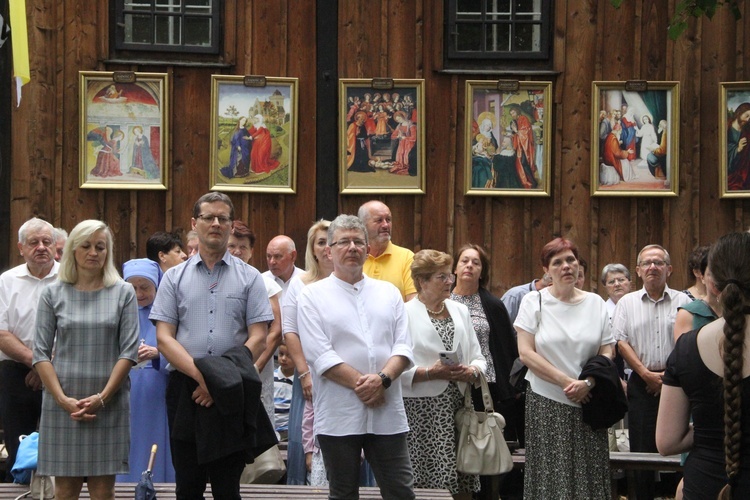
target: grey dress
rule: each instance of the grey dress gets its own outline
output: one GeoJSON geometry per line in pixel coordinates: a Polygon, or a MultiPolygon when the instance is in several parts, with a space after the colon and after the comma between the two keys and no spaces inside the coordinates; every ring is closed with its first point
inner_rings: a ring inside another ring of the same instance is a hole
{"type": "MultiPolygon", "coordinates": [[[[122,358],[136,362],[139,337],[139,323],[136,296],[132,285],[123,281],[97,291],[78,291],[73,285],[57,281],[42,291],[37,312],[36,335],[33,351],[33,362],[51,361],[65,395],[79,399],[99,393],[105,386],[117,361],[122,358]]],[[[59,406],[48,392],[44,391],[40,426],[38,474],[61,476],[96,476],[129,473],[129,379],[125,379],[119,391],[110,398],[92,421],[75,421],[59,406]]]]}

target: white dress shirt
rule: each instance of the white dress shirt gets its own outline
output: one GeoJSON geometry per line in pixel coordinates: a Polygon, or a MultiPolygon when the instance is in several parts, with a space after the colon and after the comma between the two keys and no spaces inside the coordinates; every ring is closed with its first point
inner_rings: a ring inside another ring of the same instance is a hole
{"type": "Polygon", "coordinates": [[[642,363],[650,371],[658,372],[665,370],[667,358],[674,348],[673,328],[678,308],[692,301],[685,293],[671,289],[665,285],[665,289],[658,301],[653,300],[644,288],[637,291],[626,294],[618,301],[613,320],[613,332],[616,341],[625,341],[631,346],[642,363]]]}
{"type": "Polygon", "coordinates": [[[401,385],[397,379],[385,392],[385,404],[371,408],[362,403],[354,391],[323,376],[326,371],[344,362],[363,374],[378,373],[392,356],[403,356],[409,360],[409,368],[413,363],[412,346],[408,330],[408,321],[399,289],[390,283],[365,277],[353,285],[332,275],[301,289],[298,299],[298,328],[303,350],[314,377],[313,405],[315,409],[314,431],[316,435],[340,436],[369,434],[392,435],[409,431],[402,396],[401,385]]]}
{"type": "Polygon", "coordinates": [[[285,282],[281,278],[277,277],[269,270],[262,273],[261,275],[274,281],[281,287],[282,291],[281,299],[283,300],[284,295],[285,295],[291,281],[296,277],[300,275],[304,274],[304,270],[294,266],[293,271],[291,275],[289,280],[285,282]]]}
{"type": "MultiPolygon", "coordinates": [[[[8,331],[14,335],[27,347],[31,349],[34,340],[37,310],[41,290],[49,284],[56,281],[59,268],[59,263],[55,261],[48,275],[41,279],[37,278],[29,273],[28,267],[25,263],[11,269],[0,275],[0,330],[8,331]]],[[[12,360],[9,356],[0,351],[0,360],[12,360]]]]}

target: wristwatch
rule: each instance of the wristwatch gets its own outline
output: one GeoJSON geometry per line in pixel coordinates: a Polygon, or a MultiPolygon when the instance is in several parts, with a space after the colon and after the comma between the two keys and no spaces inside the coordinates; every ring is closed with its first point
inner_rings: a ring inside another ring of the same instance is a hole
{"type": "Polygon", "coordinates": [[[378,375],[380,376],[382,383],[384,389],[388,389],[391,386],[392,382],[391,378],[386,375],[382,372],[379,372],[378,375]]]}
{"type": "Polygon", "coordinates": [[[589,389],[591,389],[593,386],[592,382],[587,378],[583,379],[583,380],[586,384],[589,389]]]}

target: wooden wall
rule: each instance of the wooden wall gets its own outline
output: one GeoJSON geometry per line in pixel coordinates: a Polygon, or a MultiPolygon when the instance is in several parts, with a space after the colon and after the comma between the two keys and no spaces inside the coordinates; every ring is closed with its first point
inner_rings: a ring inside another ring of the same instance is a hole
{"type": "MultiPolygon", "coordinates": [[[[388,195],[382,198],[394,212],[394,242],[414,249],[433,248],[450,251],[469,241],[483,244],[492,255],[491,287],[497,293],[541,274],[538,256],[543,245],[555,235],[573,238],[591,267],[588,285],[596,290],[598,270],[608,262],[622,262],[633,270],[638,249],[648,243],[663,243],[671,252],[675,273],[670,285],[683,287],[687,254],[695,245],[709,243],[724,233],[750,227],[749,201],[718,199],[718,82],[750,80],[743,54],[749,49],[750,3],[743,4],[743,18],[736,23],[727,9],[720,9],[713,20],[694,21],[678,42],[669,41],[665,32],[676,0],[629,0],[616,10],[606,1],[556,0],[554,22],[552,193],[551,198],[496,198],[463,196],[465,80],[508,78],[549,80],[551,76],[501,75],[499,65],[480,75],[459,75],[442,72],[443,8],[438,0],[339,0],[338,5],[338,78],[425,78],[427,187],[425,196],[388,195]],[[680,195],[676,198],[590,198],[589,187],[592,80],[675,80],[680,82],[680,195]]],[[[336,2],[321,0],[226,0],[224,59],[234,64],[224,69],[175,66],[112,65],[104,62],[109,56],[107,2],[27,0],[32,83],[24,87],[22,106],[12,112],[11,230],[6,240],[13,257],[18,225],[34,214],[70,229],[83,218],[103,218],[115,232],[117,262],[145,255],[145,241],[152,232],[163,229],[188,230],[193,200],[208,190],[210,75],[216,73],[299,77],[299,159],[297,195],[231,194],[238,214],[258,235],[254,265],[265,270],[265,244],[277,233],[289,234],[303,249],[306,230],[316,217],[316,203],[324,196],[342,212],[354,213],[367,196],[337,196],[331,186],[315,186],[316,170],[336,167],[315,164],[319,109],[336,110],[336,102],[316,103],[316,40],[328,34],[315,32],[315,14],[336,2]],[[171,167],[168,192],[79,190],[78,185],[78,70],[168,71],[171,78],[171,167]]]]}

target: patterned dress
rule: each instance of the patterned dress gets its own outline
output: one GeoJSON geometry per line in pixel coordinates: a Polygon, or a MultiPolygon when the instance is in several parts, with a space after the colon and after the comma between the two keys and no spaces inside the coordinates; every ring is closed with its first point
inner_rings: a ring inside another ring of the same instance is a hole
{"type": "MultiPolygon", "coordinates": [[[[105,386],[118,359],[136,361],[139,337],[139,320],[135,292],[132,285],[123,281],[97,291],[80,291],[70,284],[57,281],[43,290],[38,307],[37,330],[33,352],[33,363],[51,360],[64,392],[69,397],[80,399],[99,393],[105,386]],[[53,346],[55,355],[52,360],[53,346]]],[[[110,475],[129,472],[129,382],[127,378],[118,391],[109,397],[105,407],[96,412],[96,418],[90,421],[73,421],[48,392],[44,391],[40,428],[38,473],[44,475],[67,476],[91,476],[110,475]]]]}
{"type": "MultiPolygon", "coordinates": [[[[464,492],[479,491],[479,476],[458,473],[456,469],[456,443],[455,412],[463,406],[463,396],[454,381],[450,382],[446,390],[436,397],[404,397],[404,404],[410,428],[407,439],[414,476],[414,488],[447,489],[453,494],[464,492]]],[[[455,327],[452,318],[430,320],[436,329],[446,350],[452,350],[455,327]]]]}
{"type": "Polygon", "coordinates": [[[490,383],[496,382],[496,377],[493,357],[490,350],[490,327],[478,293],[470,295],[458,295],[452,292],[450,298],[468,307],[472,321],[473,326],[479,342],[482,354],[486,358],[487,365],[486,380],[490,383]]]}

